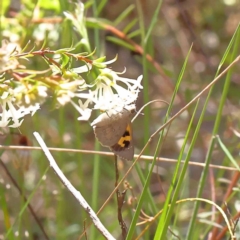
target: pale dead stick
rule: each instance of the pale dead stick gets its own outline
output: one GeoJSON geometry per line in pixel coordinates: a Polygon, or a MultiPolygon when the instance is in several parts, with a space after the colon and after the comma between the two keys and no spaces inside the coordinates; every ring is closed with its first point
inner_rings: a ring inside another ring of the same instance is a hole
{"type": "Polygon", "coordinates": [[[101,222],[94,211],[92,210],[90,206],[83,197],[79,191],[77,191],[71,183],[65,176],[56,163],[54,159],[46,145],[40,135],[36,132],[33,133],[33,134],[41,147],[49,162],[54,171],[65,186],[72,194],[84,209],[92,220],[92,221],[101,234],[107,239],[110,240],[115,240],[115,239],[108,231],[101,222]]]}

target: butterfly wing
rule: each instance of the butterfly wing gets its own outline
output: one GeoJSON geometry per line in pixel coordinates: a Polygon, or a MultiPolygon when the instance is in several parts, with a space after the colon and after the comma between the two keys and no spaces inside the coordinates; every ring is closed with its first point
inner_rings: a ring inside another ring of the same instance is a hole
{"type": "Polygon", "coordinates": [[[114,145],[114,144],[118,142],[118,141],[122,136],[126,128],[128,123],[126,120],[127,119],[120,119],[113,121],[103,126],[98,126],[96,125],[92,128],[94,128],[94,132],[96,137],[103,146],[107,146],[109,147],[114,145]]]}
{"type": "Polygon", "coordinates": [[[134,155],[134,152],[132,130],[131,123],[129,122],[122,136],[118,141],[118,142],[109,148],[118,156],[122,159],[127,160],[132,160],[134,155]]]}
{"type": "Polygon", "coordinates": [[[97,118],[92,122],[91,126],[93,126],[94,132],[96,137],[101,144],[101,145],[109,147],[112,151],[122,159],[133,160],[134,150],[132,139],[132,133],[130,117],[135,111],[135,105],[129,105],[124,108],[120,111],[110,111],[103,113],[97,118]]]}

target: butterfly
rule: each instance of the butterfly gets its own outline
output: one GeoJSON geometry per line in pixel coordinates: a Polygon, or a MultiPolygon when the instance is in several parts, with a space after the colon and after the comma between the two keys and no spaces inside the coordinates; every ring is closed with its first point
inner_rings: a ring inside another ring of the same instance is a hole
{"type": "Polygon", "coordinates": [[[130,104],[132,105],[127,105],[120,109],[115,109],[109,110],[105,112],[100,115],[92,122],[91,126],[93,126],[94,132],[96,137],[102,146],[106,146],[110,148],[112,152],[116,154],[120,159],[131,160],[133,159],[134,153],[133,139],[131,120],[131,116],[136,112],[136,108],[135,104],[130,104]]]}

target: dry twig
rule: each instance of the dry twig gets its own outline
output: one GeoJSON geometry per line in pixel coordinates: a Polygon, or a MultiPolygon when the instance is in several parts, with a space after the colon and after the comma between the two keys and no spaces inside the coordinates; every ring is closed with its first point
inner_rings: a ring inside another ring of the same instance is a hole
{"type": "Polygon", "coordinates": [[[77,191],[71,183],[65,176],[56,163],[56,162],[45,144],[39,133],[35,132],[33,134],[41,147],[49,162],[54,171],[61,181],[70,192],[84,209],[92,220],[93,223],[99,231],[106,239],[111,240],[115,240],[115,239],[108,231],[101,222],[95,213],[90,206],[83,197],[79,191],[77,191]]]}

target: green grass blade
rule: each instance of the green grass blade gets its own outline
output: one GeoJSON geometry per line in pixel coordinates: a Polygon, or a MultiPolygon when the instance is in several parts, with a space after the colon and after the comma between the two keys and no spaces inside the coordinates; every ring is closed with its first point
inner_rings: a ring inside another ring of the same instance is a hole
{"type": "MultiPolygon", "coordinates": [[[[155,236],[155,240],[157,237],[161,237],[164,230],[166,226],[165,227],[165,222],[168,210],[168,206],[170,202],[170,200],[172,193],[172,189],[170,188],[169,190],[165,201],[164,208],[159,221],[157,230],[155,236]]],[[[190,47],[190,49],[187,56],[185,60],[182,68],[178,78],[174,92],[171,100],[169,108],[167,112],[167,117],[170,115],[171,109],[173,105],[174,100],[180,86],[181,80],[182,82],[183,75],[185,71],[190,53],[191,49],[190,47]]]]}
{"type": "Polygon", "coordinates": [[[129,39],[131,39],[135,37],[138,37],[140,34],[141,33],[139,29],[138,29],[134,31],[133,31],[127,35],[129,39]]]}
{"type": "MultiPolygon", "coordinates": [[[[141,196],[140,196],[138,204],[133,219],[131,223],[127,237],[127,239],[132,239],[136,224],[142,205],[146,198],[149,184],[152,172],[155,165],[156,161],[159,151],[160,147],[164,137],[163,136],[163,132],[165,131],[162,131],[155,151],[154,158],[154,159],[149,169],[149,170],[145,183],[141,196]]],[[[181,82],[183,76],[184,70],[186,67],[187,62],[190,52],[190,50],[184,63],[183,68],[179,76],[173,96],[167,112],[167,115],[168,116],[171,111],[175,97],[181,82]]],[[[167,121],[168,117],[167,117],[165,118],[165,122],[167,121]]]]}
{"type": "Polygon", "coordinates": [[[226,60],[233,45],[237,34],[238,34],[240,26],[240,24],[239,24],[230,41],[225,52],[224,53],[224,54],[219,64],[217,72],[215,76],[217,76],[220,71],[220,70],[222,66],[226,60]]]}
{"type": "Polygon", "coordinates": [[[181,172],[179,176],[179,170],[181,165],[181,161],[183,157],[185,150],[186,145],[188,141],[189,133],[190,135],[192,125],[196,112],[198,106],[199,100],[198,100],[193,113],[185,136],[183,145],[180,153],[178,158],[178,162],[174,173],[173,180],[169,189],[167,199],[169,200],[167,201],[170,205],[170,199],[171,199],[171,203],[170,207],[166,206],[166,202],[164,206],[167,209],[165,215],[164,224],[162,224],[160,220],[158,226],[154,239],[166,239],[166,235],[170,221],[172,217],[176,202],[178,198],[188,166],[188,162],[190,161],[191,154],[193,150],[193,148],[197,139],[199,130],[202,122],[203,118],[200,118],[192,140],[181,172]]]}
{"type": "MultiPolygon", "coordinates": [[[[212,134],[214,137],[217,133],[220,125],[222,113],[222,110],[225,102],[229,87],[232,72],[231,69],[230,70],[227,74],[219,106],[212,134]]],[[[206,163],[205,167],[202,172],[197,193],[197,198],[201,197],[205,184],[210,162],[212,158],[212,154],[214,147],[215,142],[215,138],[213,137],[210,143],[210,146],[208,150],[205,162],[206,163]]],[[[195,202],[194,207],[193,214],[190,222],[186,240],[187,239],[189,240],[193,239],[194,230],[195,226],[196,219],[199,206],[199,202],[195,202]]],[[[231,60],[233,60],[237,54],[237,48],[239,45],[239,28],[238,26],[237,30],[229,44],[231,47],[235,42],[231,60]]],[[[201,115],[204,115],[206,107],[213,89],[213,86],[210,90],[205,102],[205,104],[201,115]]],[[[230,52],[230,47],[228,47],[226,51],[228,52],[224,54],[224,59],[226,59],[230,52]]],[[[221,64],[223,64],[223,60],[222,59],[221,64]]]]}
{"type": "Polygon", "coordinates": [[[154,27],[155,27],[156,22],[157,23],[159,16],[160,9],[162,4],[162,0],[160,0],[158,3],[158,4],[155,11],[154,12],[154,13],[151,20],[150,25],[148,28],[148,30],[145,37],[144,42],[147,43],[148,39],[149,39],[154,27]]]}
{"type": "MultiPolygon", "coordinates": [[[[3,225],[4,227],[5,225],[5,229],[9,231],[11,228],[10,213],[8,209],[8,204],[6,199],[4,190],[1,184],[0,189],[0,201],[1,211],[3,212],[4,224],[2,224],[2,228],[4,229],[3,225]]],[[[9,240],[14,240],[15,238],[15,237],[12,231],[11,231],[8,237],[9,240]]]]}
{"type": "MultiPolygon", "coordinates": [[[[92,209],[97,210],[99,201],[98,200],[100,180],[99,181],[100,171],[100,156],[99,154],[95,154],[94,156],[94,160],[92,164],[93,164],[93,176],[92,193],[92,198],[91,205],[92,209]]],[[[92,239],[96,239],[97,231],[95,227],[93,225],[91,228],[90,235],[92,239]]],[[[96,141],[95,144],[95,150],[97,150],[97,152],[100,148],[100,145],[98,141],[96,141]]]]}
{"type": "MultiPolygon", "coordinates": [[[[147,198],[148,198],[147,200],[149,205],[151,209],[149,210],[152,212],[157,213],[157,208],[154,201],[153,197],[149,189],[147,191],[147,198]]],[[[142,170],[139,165],[140,164],[136,164],[136,170],[138,174],[138,176],[140,179],[142,184],[144,185],[145,181],[145,177],[142,170]]]]}
{"type": "Polygon", "coordinates": [[[134,4],[132,4],[126,8],[116,19],[117,20],[115,20],[113,25],[115,26],[119,24],[123,21],[124,21],[127,16],[133,11],[135,7],[134,4]]]}
{"type": "MultiPolygon", "coordinates": [[[[98,1],[97,6],[97,15],[99,15],[102,11],[106,4],[107,4],[108,0],[100,0],[102,1],[98,1]]],[[[96,2],[95,0],[94,2],[96,2]]]]}
{"type": "Polygon", "coordinates": [[[119,39],[115,37],[107,36],[109,37],[106,37],[107,40],[117,44],[120,46],[121,46],[132,51],[134,51],[134,47],[130,44],[126,43],[126,41],[119,39]]]}
{"type": "Polygon", "coordinates": [[[239,172],[240,170],[240,168],[238,164],[229,151],[226,147],[221,140],[219,136],[216,136],[217,142],[218,140],[219,145],[225,154],[231,162],[237,169],[239,172]]]}
{"type": "Polygon", "coordinates": [[[128,34],[128,33],[133,27],[134,26],[137,24],[138,20],[136,19],[134,19],[130,22],[129,23],[123,30],[124,33],[127,34],[128,34]]]}

